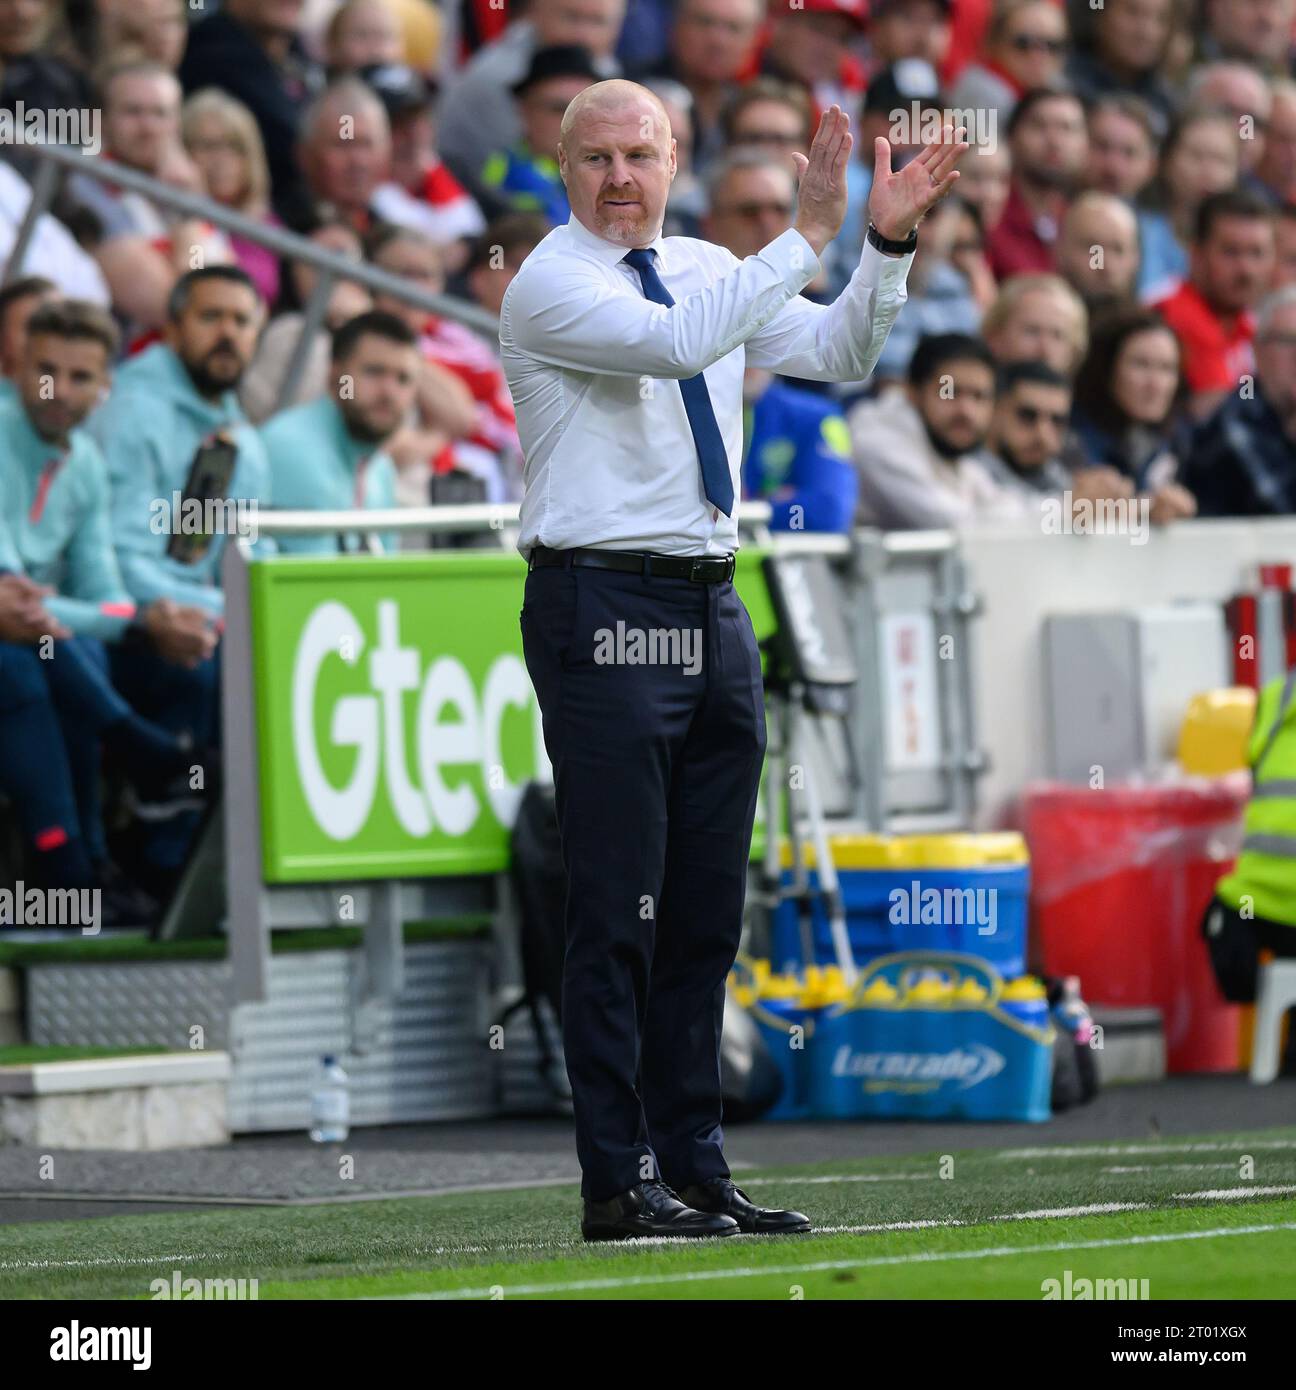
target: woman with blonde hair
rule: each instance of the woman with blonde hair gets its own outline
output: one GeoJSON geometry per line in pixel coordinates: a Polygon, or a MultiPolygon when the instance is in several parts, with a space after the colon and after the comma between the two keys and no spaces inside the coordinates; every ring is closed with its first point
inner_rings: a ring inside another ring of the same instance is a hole
{"type": "MultiPolygon", "coordinates": [[[[181,137],[185,149],[199,169],[207,195],[217,203],[268,225],[279,225],[269,207],[270,181],[264,147],[255,118],[243,103],[216,88],[204,88],[186,99],[181,114],[181,137]]],[[[274,252],[233,233],[229,238],[237,261],[251,277],[267,304],[274,304],[279,292],[280,266],[274,252]]]]}
{"type": "Polygon", "coordinates": [[[1040,361],[1072,380],[1088,348],[1088,314],[1082,299],[1061,277],[1050,273],[1019,274],[1006,280],[982,320],[981,335],[999,364],[1029,360],[1040,361]]]}

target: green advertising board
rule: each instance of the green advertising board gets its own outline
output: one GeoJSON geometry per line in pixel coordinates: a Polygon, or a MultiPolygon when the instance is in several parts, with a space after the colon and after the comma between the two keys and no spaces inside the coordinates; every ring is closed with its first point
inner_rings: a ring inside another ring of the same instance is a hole
{"type": "MultiPolygon", "coordinates": [[[[509,827],[526,781],[549,774],[537,703],[524,665],[519,622],[526,567],[516,553],[463,551],[406,553],[385,556],[275,557],[252,563],[250,592],[264,880],[270,884],[497,872],[508,865],[509,827]]],[[[736,582],[761,640],[775,623],[756,550],[739,551],[736,582]]]]}

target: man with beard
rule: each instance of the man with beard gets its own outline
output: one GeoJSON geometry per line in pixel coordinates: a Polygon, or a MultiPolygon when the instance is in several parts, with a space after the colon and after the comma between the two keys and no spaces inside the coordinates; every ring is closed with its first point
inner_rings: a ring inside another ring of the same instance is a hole
{"type": "Polygon", "coordinates": [[[196,758],[176,736],[137,715],[109,680],[107,645],[144,643],[166,664],[191,668],[210,656],[215,640],[202,611],[162,598],[138,607],[125,591],[113,550],[107,478],[99,448],[79,426],[106,389],[119,334],[108,312],[92,304],[69,300],[43,305],[30,319],[16,377],[17,399],[0,406],[0,517],[0,563],[11,591],[25,586],[36,607],[26,643],[53,640],[36,663],[62,727],[61,747],[9,748],[8,759],[41,759],[52,795],[74,803],[73,813],[42,819],[34,840],[37,870],[44,875],[47,848],[86,855],[93,869],[89,882],[112,887],[99,805],[101,746],[108,746],[133,774],[143,770],[145,783],[187,776],[196,758]]]}
{"type": "Polygon", "coordinates": [[[1039,508],[1024,495],[993,478],[979,454],[987,440],[996,396],[995,360],[982,340],[960,333],[923,336],[911,359],[906,386],[857,405],[848,415],[854,459],[860,475],[860,500],[856,523],[888,530],[941,529],[993,521],[1016,522],[1039,517],[1039,508]]]}
{"type": "MultiPolygon", "coordinates": [[[[293,510],[387,509],[396,507],[394,463],[383,446],[405,422],[414,404],[420,361],[415,335],[400,317],[377,309],[348,320],[333,335],[331,362],[332,384],[329,394],[279,413],[261,431],[270,462],[275,506],[293,510]]],[[[363,532],[343,535],[311,535],[281,538],[279,549],[303,554],[365,549],[363,532]]],[[[382,536],[383,550],[395,550],[398,538],[388,532],[382,536]]]]}
{"type": "MultiPolygon", "coordinates": [[[[219,683],[214,639],[224,612],[219,572],[228,518],[236,512],[245,516],[268,501],[268,468],[261,440],[244,415],[235,393],[254,353],[264,308],[251,278],[239,267],[218,264],[186,273],[169,295],[165,339],[122,365],[108,399],[87,422],[104,455],[110,480],[114,542],[122,577],[133,600],[142,605],[164,598],[205,612],[212,635],[207,657],[191,668],[163,662],[151,648],[136,645],[113,650],[113,681],[134,707],[200,748],[219,741],[219,683]],[[227,446],[233,447],[233,460],[223,497],[187,491],[197,455],[227,446]],[[203,502],[225,503],[218,511],[203,502]]],[[[158,823],[166,822],[154,840],[150,869],[161,881],[178,873],[196,819],[170,800],[155,807],[158,823]]]]}
{"type": "Polygon", "coordinates": [[[1054,247],[1067,203],[1083,176],[1089,153],[1084,109],[1078,96],[1061,85],[1032,89],[1022,96],[1008,120],[1007,129],[1013,172],[1009,195],[1000,221],[988,239],[990,265],[998,281],[1019,273],[1050,271],[1054,268],[1054,247]]]}

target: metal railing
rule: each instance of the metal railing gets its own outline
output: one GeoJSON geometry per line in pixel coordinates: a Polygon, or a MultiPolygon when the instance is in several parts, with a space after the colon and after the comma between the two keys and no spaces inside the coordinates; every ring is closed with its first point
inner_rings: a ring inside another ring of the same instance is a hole
{"type": "Polygon", "coordinates": [[[498,318],[484,309],[448,295],[432,293],[399,276],[320,247],[304,237],[227,208],[205,196],[178,189],[122,165],[101,160],[68,146],[40,145],[27,147],[37,161],[31,199],[0,280],[3,287],[20,276],[40,216],[51,209],[63,175],[71,172],[145,196],[158,205],[185,216],[199,218],[289,260],[308,264],[318,272],[318,280],[303,310],[302,325],[278,393],[276,410],[293,398],[303,374],[312,343],[323,324],[330,295],[338,280],[352,282],[467,326],[498,346],[498,318]]]}

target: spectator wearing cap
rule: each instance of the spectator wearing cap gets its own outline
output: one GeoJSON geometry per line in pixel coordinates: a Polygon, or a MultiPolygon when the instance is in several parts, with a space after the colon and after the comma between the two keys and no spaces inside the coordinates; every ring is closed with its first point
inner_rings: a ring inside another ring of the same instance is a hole
{"type": "Polygon", "coordinates": [[[1174,0],[1107,0],[1092,12],[1084,44],[1073,54],[1067,69],[1072,84],[1088,102],[1107,95],[1122,94],[1139,97],[1153,113],[1157,138],[1163,136],[1179,104],[1163,70],[1174,32],[1174,0]]]}
{"type": "Polygon", "coordinates": [[[512,85],[525,76],[537,49],[562,45],[581,45],[592,53],[600,78],[618,77],[622,70],[614,55],[625,12],[625,0],[583,0],[576,6],[565,0],[532,0],[524,18],[512,21],[501,36],[478,50],[458,75],[448,81],[438,113],[440,152],[453,172],[475,196],[479,192],[472,181],[493,152],[511,148],[522,136],[519,113],[510,97],[512,85]]]}
{"type": "MultiPolygon", "coordinates": [[[[250,111],[240,101],[217,89],[207,89],[189,96],[182,109],[180,131],[184,148],[200,172],[209,198],[247,217],[273,226],[280,222],[270,209],[269,174],[259,130],[250,111]]],[[[236,234],[228,234],[235,261],[249,273],[265,303],[272,304],[278,299],[280,274],[278,258],[271,250],[236,234]]]]}
{"type": "Polygon", "coordinates": [[[1013,168],[1009,197],[1000,222],[991,232],[990,264],[998,280],[1023,272],[1052,270],[1059,224],[1069,200],[1082,181],[1088,157],[1086,124],[1082,102],[1074,92],[1062,86],[1032,89],[1021,97],[1008,120],[1007,131],[1013,168]]]}
{"type": "Polygon", "coordinates": [[[962,333],[923,337],[912,355],[906,386],[858,404],[847,415],[860,487],[857,523],[889,530],[942,529],[997,522],[1017,523],[1038,517],[1039,509],[1018,489],[997,480],[982,459],[995,402],[996,364],[984,342],[962,333]]]}
{"type": "MultiPolygon", "coordinates": [[[[841,231],[826,250],[823,258],[828,267],[830,293],[841,293],[859,261],[867,228],[867,209],[873,178],[872,152],[875,138],[885,135],[892,144],[894,167],[901,168],[920,152],[922,146],[921,133],[927,112],[942,112],[940,85],[934,66],[923,58],[906,58],[877,71],[868,85],[860,121],[857,154],[847,165],[847,208],[841,231]]],[[[965,160],[962,171],[976,163],[976,156],[965,160]]]]}
{"type": "Polygon", "coordinates": [[[511,87],[521,120],[522,136],[512,147],[491,153],[478,173],[478,185],[489,193],[498,211],[538,211],[554,226],[566,224],[572,214],[556,157],[563,116],[574,97],[599,79],[590,51],[578,45],[564,45],[537,50],[526,75],[511,87]]]}
{"type": "Polygon", "coordinates": [[[404,57],[401,31],[395,13],[386,0],[346,0],[334,13],[325,31],[325,59],[330,79],[359,72],[365,68],[403,63],[404,57]]]}
{"type": "Polygon", "coordinates": [[[1133,303],[1139,263],[1138,226],[1136,216],[1127,203],[1111,195],[1090,190],[1079,194],[1064,214],[1056,247],[1057,271],[1083,300],[1091,317],[1104,310],[1133,303]]]}
{"type": "Polygon", "coordinates": [[[1269,295],[1257,310],[1256,373],[1253,391],[1230,393],[1215,414],[1195,429],[1179,479],[1195,495],[1203,516],[1296,515],[1296,287],[1288,286],[1269,295]]]}
{"type": "Polygon", "coordinates": [[[815,105],[812,120],[816,126],[821,113],[835,103],[855,118],[865,86],[865,67],[852,51],[866,27],[868,12],[867,0],[774,0],[769,9],[768,36],[760,63],[763,72],[803,86],[812,93],[815,105]]]}
{"type": "Polygon", "coordinates": [[[989,26],[982,59],[965,67],[950,94],[949,105],[956,109],[977,109],[995,113],[998,121],[1006,121],[1021,95],[1032,88],[1049,85],[1060,77],[1069,45],[1067,22],[1063,8],[1051,0],[1013,0],[996,10],[989,26]]]}
{"type": "Polygon", "coordinates": [[[753,74],[758,52],[758,42],[765,11],[764,0],[679,0],[671,33],[668,57],[649,67],[638,67],[630,74],[642,83],[651,77],[669,77],[685,85],[692,97],[692,145],[694,169],[704,178],[709,165],[723,153],[725,140],[721,116],[741,84],[753,74]]]}
{"type": "Polygon", "coordinates": [[[275,205],[282,215],[301,200],[303,179],[297,161],[298,130],[303,113],[324,84],[323,67],[309,58],[300,38],[303,0],[224,0],[220,10],[193,25],[179,75],[186,93],[214,85],[244,102],[256,120],[264,143],[275,205]]]}
{"type": "Polygon", "coordinates": [[[1139,219],[1142,260],[1138,289],[1139,298],[1145,302],[1165,297],[1188,273],[1188,247],[1192,240],[1197,213],[1205,198],[1236,186],[1239,169],[1239,145],[1231,117],[1221,110],[1189,108],[1174,120],[1159,153],[1158,175],[1140,200],[1139,219]]]}
{"type": "Polygon", "coordinates": [[[358,74],[382,101],[387,113],[391,136],[391,178],[376,189],[370,204],[379,220],[418,230],[442,246],[447,267],[459,271],[467,260],[472,241],[485,227],[485,218],[477,202],[442,161],[437,149],[434,114],[435,88],[412,68],[399,63],[364,68],[358,74]]]}
{"type": "Polygon", "coordinates": [[[868,31],[870,52],[875,70],[909,58],[920,58],[939,71],[944,67],[950,47],[952,0],[879,0],[870,7],[868,31]]]}
{"type": "Polygon", "coordinates": [[[1253,370],[1254,310],[1269,289],[1275,262],[1275,239],[1272,209],[1253,194],[1236,189],[1210,196],[1199,207],[1190,259],[1189,276],[1175,292],[1153,305],[1179,338],[1194,419],[1204,417],[1253,370]]]}

